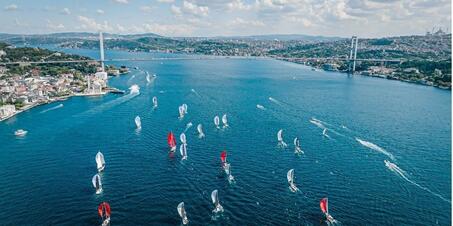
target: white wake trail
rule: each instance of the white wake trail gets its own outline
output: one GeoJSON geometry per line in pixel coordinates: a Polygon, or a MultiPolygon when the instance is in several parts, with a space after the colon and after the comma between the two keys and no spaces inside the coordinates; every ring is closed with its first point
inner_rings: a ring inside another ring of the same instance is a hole
{"type": "Polygon", "coordinates": [[[63,107],[63,104],[60,104],[58,105],[42,111],[39,113],[44,113],[50,111],[58,109],[63,107]]]}
{"type": "Polygon", "coordinates": [[[393,160],[395,160],[394,155],[389,152],[375,144],[368,141],[363,140],[356,137],[355,139],[362,145],[371,149],[379,152],[387,156],[393,160]]]}
{"type": "Polygon", "coordinates": [[[420,185],[417,183],[409,179],[408,176],[404,170],[403,170],[395,164],[387,160],[384,160],[385,165],[388,169],[396,174],[408,182],[418,187],[423,190],[424,190],[441,199],[446,202],[451,203],[451,201],[445,198],[441,195],[430,190],[430,189],[420,185]]]}

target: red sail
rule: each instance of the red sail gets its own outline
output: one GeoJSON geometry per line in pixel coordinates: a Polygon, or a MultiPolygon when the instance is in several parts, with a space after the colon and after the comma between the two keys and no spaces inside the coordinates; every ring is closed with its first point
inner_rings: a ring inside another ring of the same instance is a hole
{"type": "Polygon", "coordinates": [[[110,217],[111,212],[110,205],[106,202],[102,202],[98,207],[98,214],[102,217],[110,217]]]}
{"type": "Polygon", "coordinates": [[[223,164],[224,162],[225,164],[227,155],[226,151],[222,151],[221,154],[221,160],[223,164]]]}
{"type": "Polygon", "coordinates": [[[328,203],[328,199],[326,198],[322,198],[324,199],[321,199],[320,203],[320,207],[323,213],[328,213],[328,205],[327,207],[328,203]]]}
{"type": "Polygon", "coordinates": [[[176,146],[176,142],[174,136],[172,132],[170,132],[167,137],[168,144],[170,148],[172,148],[176,146]]]}

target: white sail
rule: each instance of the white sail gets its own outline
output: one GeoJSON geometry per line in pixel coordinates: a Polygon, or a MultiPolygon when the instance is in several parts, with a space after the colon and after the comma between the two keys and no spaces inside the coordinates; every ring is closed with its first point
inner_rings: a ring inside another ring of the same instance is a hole
{"type": "Polygon", "coordinates": [[[297,137],[295,138],[294,139],[294,143],[295,147],[298,147],[299,145],[299,141],[297,137]]]}
{"type": "Polygon", "coordinates": [[[198,124],[197,129],[197,130],[199,134],[199,138],[201,138],[205,136],[203,132],[202,125],[203,124],[198,124]]]}
{"type": "Polygon", "coordinates": [[[287,173],[287,179],[290,184],[294,183],[294,169],[290,169],[287,173]]]}
{"type": "Polygon", "coordinates": [[[181,119],[182,118],[184,117],[185,110],[184,112],[184,107],[183,106],[179,106],[178,111],[179,109],[179,113],[181,119]]]}
{"type": "Polygon", "coordinates": [[[181,144],[180,147],[180,153],[182,157],[183,160],[187,159],[187,144],[181,144]]]}
{"type": "Polygon", "coordinates": [[[157,98],[155,95],[152,99],[153,105],[155,108],[159,105],[158,104],[157,98]]]}
{"type": "Polygon", "coordinates": [[[180,134],[180,139],[183,144],[186,144],[186,135],[183,133],[180,134]]]}
{"type": "Polygon", "coordinates": [[[96,194],[100,194],[102,191],[102,187],[101,176],[100,178],[99,174],[95,174],[92,179],[92,183],[94,187],[96,190],[96,194]]]}
{"type": "Polygon", "coordinates": [[[281,129],[280,129],[277,134],[277,138],[279,142],[282,142],[283,141],[282,134],[283,130],[281,129]]]}
{"type": "Polygon", "coordinates": [[[213,192],[212,190],[211,197],[212,201],[215,206],[217,206],[219,203],[218,194],[218,190],[214,190],[213,192]]]}
{"type": "Polygon", "coordinates": [[[141,129],[141,118],[138,116],[135,117],[135,122],[137,129],[141,129]]]}
{"type": "Polygon", "coordinates": [[[218,196],[218,190],[214,190],[211,194],[211,198],[213,203],[215,207],[215,209],[213,211],[214,213],[223,212],[223,208],[220,204],[218,196]]]}
{"type": "Polygon", "coordinates": [[[105,167],[105,162],[103,154],[99,151],[96,155],[95,159],[96,161],[98,172],[101,172],[105,167]]]}
{"type": "Polygon", "coordinates": [[[217,128],[218,126],[219,128],[220,121],[219,116],[215,116],[214,118],[214,122],[217,128]]]}
{"type": "Polygon", "coordinates": [[[177,207],[178,213],[182,219],[184,225],[188,223],[188,221],[184,205],[184,202],[180,202],[182,203],[179,203],[177,207]]]}
{"type": "Polygon", "coordinates": [[[222,117],[222,121],[224,125],[224,127],[228,127],[227,115],[225,113],[222,117]]]}

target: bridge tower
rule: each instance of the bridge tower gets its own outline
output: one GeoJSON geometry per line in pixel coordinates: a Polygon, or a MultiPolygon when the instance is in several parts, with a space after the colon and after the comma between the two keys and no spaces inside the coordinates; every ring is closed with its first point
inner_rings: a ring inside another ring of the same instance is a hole
{"type": "Polygon", "coordinates": [[[357,36],[352,36],[351,41],[350,53],[349,58],[349,71],[353,74],[354,74],[356,65],[357,54],[358,38],[357,36]]]}
{"type": "Polygon", "coordinates": [[[103,37],[103,33],[101,32],[99,32],[99,39],[100,55],[100,60],[101,64],[102,72],[105,72],[104,63],[104,50],[103,37]]]}

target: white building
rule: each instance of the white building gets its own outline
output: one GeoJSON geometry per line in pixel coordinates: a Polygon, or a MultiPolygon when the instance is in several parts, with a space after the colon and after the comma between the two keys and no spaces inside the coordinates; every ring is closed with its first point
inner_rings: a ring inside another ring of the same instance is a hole
{"type": "Polygon", "coordinates": [[[8,117],[12,115],[16,112],[15,106],[13,105],[2,105],[4,106],[0,106],[0,119],[3,119],[8,117]]]}

